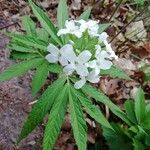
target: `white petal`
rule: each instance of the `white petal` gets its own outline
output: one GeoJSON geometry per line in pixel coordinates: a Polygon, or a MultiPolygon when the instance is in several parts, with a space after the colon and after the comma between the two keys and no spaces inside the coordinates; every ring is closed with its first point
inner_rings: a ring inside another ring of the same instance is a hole
{"type": "Polygon", "coordinates": [[[98,65],[97,64],[96,60],[91,60],[93,61],[90,61],[85,64],[87,66],[85,67],[94,68],[98,65]]]}
{"type": "Polygon", "coordinates": [[[97,75],[97,72],[94,68],[89,74],[87,78],[88,81],[92,83],[95,83],[99,82],[100,77],[99,76],[99,72],[97,75]]]}
{"type": "Polygon", "coordinates": [[[75,31],[71,33],[74,34],[76,37],[81,38],[82,36],[82,32],[78,30],[75,31]]]}
{"type": "Polygon", "coordinates": [[[59,50],[55,45],[51,44],[49,44],[47,48],[47,52],[48,51],[52,54],[56,56],[60,55],[59,54],[59,50]]]}
{"type": "Polygon", "coordinates": [[[80,79],[82,80],[77,81],[74,85],[75,89],[79,89],[83,87],[82,86],[86,83],[86,79],[84,78],[80,79]]]}
{"type": "Polygon", "coordinates": [[[54,56],[56,55],[49,54],[45,57],[49,63],[57,63],[58,61],[58,57],[54,56]]]}
{"type": "Polygon", "coordinates": [[[89,61],[92,55],[90,52],[91,51],[86,50],[84,51],[82,51],[77,58],[77,61],[80,65],[80,63],[83,64],[89,61]]]}
{"type": "Polygon", "coordinates": [[[99,36],[99,40],[102,41],[106,41],[108,37],[108,34],[105,32],[101,33],[99,36]]]}
{"type": "Polygon", "coordinates": [[[65,57],[69,62],[74,62],[76,59],[77,58],[75,53],[73,49],[73,46],[71,44],[67,44],[63,46],[60,50],[60,52],[64,58],[65,57]]]}
{"type": "Polygon", "coordinates": [[[96,27],[98,25],[99,21],[89,20],[88,22],[88,26],[90,27],[94,27],[92,26],[96,27]]]}
{"type": "Polygon", "coordinates": [[[104,70],[110,69],[112,65],[113,65],[111,61],[107,60],[105,60],[100,63],[100,68],[104,70]]]}
{"type": "Polygon", "coordinates": [[[66,75],[71,75],[75,70],[75,65],[73,64],[67,64],[69,65],[65,66],[63,70],[66,75]]]}
{"type": "Polygon", "coordinates": [[[68,65],[68,62],[66,58],[62,56],[60,58],[59,56],[59,61],[62,66],[64,66],[68,65]]]}
{"type": "Polygon", "coordinates": [[[66,34],[70,33],[69,32],[68,29],[60,29],[57,34],[59,36],[66,34]]]}
{"type": "Polygon", "coordinates": [[[76,71],[78,75],[83,76],[87,76],[88,74],[88,70],[86,66],[84,65],[76,65],[76,71]]]}
{"type": "Polygon", "coordinates": [[[99,60],[102,61],[106,58],[111,59],[110,54],[109,56],[108,52],[103,50],[104,51],[100,51],[102,52],[98,55],[99,60]]]}
{"type": "Polygon", "coordinates": [[[79,29],[77,28],[79,27],[75,25],[75,21],[73,20],[68,21],[68,19],[65,23],[66,28],[70,30],[71,31],[79,29]]]}

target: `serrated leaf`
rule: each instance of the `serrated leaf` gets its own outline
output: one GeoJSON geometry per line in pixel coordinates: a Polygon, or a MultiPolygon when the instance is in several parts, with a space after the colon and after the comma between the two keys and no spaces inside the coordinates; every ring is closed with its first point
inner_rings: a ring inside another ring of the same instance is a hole
{"type": "Polygon", "coordinates": [[[47,63],[44,62],[44,63],[37,67],[35,75],[33,78],[32,83],[32,93],[33,95],[37,93],[41,88],[44,84],[47,78],[49,70],[48,67],[47,63]]]}
{"type": "Polygon", "coordinates": [[[114,130],[112,130],[108,128],[103,127],[103,134],[109,146],[109,149],[112,150],[133,150],[133,147],[131,141],[132,143],[132,139],[130,139],[130,137],[126,133],[125,129],[121,128],[118,124],[111,124],[114,130]]]}
{"type": "Polygon", "coordinates": [[[88,20],[91,13],[92,7],[90,7],[84,11],[79,17],[78,20],[82,19],[86,21],[88,20]]]}
{"type": "Polygon", "coordinates": [[[138,123],[142,123],[142,120],[143,122],[146,114],[146,107],[144,93],[142,89],[140,88],[139,88],[136,94],[135,99],[135,111],[136,117],[138,121],[138,123]]]}
{"type": "Polygon", "coordinates": [[[134,109],[134,102],[131,100],[127,100],[124,105],[127,116],[130,120],[132,122],[135,124],[137,124],[137,122],[134,109]]]}
{"type": "Polygon", "coordinates": [[[18,60],[29,60],[37,58],[42,58],[40,57],[42,56],[39,57],[39,54],[33,53],[25,53],[14,51],[12,51],[10,57],[11,59],[18,60]]]}
{"type": "Polygon", "coordinates": [[[91,100],[87,99],[84,94],[82,94],[78,91],[73,88],[72,89],[73,91],[78,98],[88,114],[93,118],[99,123],[103,126],[104,126],[113,130],[113,129],[109,123],[100,110],[101,109],[97,107],[93,104],[92,104],[91,100]]]}
{"type": "MultiPolygon", "coordinates": [[[[37,38],[41,40],[45,41],[49,43],[49,33],[43,28],[37,28],[36,30],[38,37],[37,38]]],[[[50,43],[51,43],[51,42],[50,41],[50,43]]]]}
{"type": "Polygon", "coordinates": [[[61,73],[63,70],[62,66],[61,66],[57,64],[49,64],[49,71],[53,73],[61,73]]]}
{"type": "Polygon", "coordinates": [[[15,40],[19,42],[20,44],[20,42],[28,46],[29,46],[40,49],[45,50],[47,49],[48,43],[45,42],[33,37],[31,37],[24,35],[17,34],[11,33],[9,33],[5,34],[13,38],[13,40],[15,40]]]}
{"type": "Polygon", "coordinates": [[[143,144],[139,141],[135,139],[133,139],[133,142],[134,150],[144,150],[144,148],[143,144]]]}
{"type": "Polygon", "coordinates": [[[62,41],[61,43],[60,39],[57,35],[57,31],[55,27],[52,22],[51,22],[49,18],[42,9],[41,9],[32,2],[32,0],[29,0],[29,3],[32,8],[33,12],[37,18],[38,18],[40,22],[44,29],[45,28],[47,31],[51,36],[58,44],[62,46],[62,41]]]}
{"type": "Polygon", "coordinates": [[[58,95],[61,89],[63,88],[66,78],[61,78],[57,79],[52,85],[50,85],[47,89],[42,95],[37,102],[33,107],[33,108],[28,117],[23,127],[18,139],[18,143],[30,133],[31,133],[33,129],[35,129],[36,126],[40,123],[51,108],[55,99],[58,95]]]}
{"type": "Polygon", "coordinates": [[[95,100],[104,104],[108,106],[113,113],[124,121],[129,125],[131,125],[131,123],[124,112],[117,107],[114,103],[112,103],[110,99],[100,91],[99,91],[95,88],[87,84],[86,84],[82,87],[82,91],[86,94],[90,96],[95,99],[95,100]]]}
{"type": "Polygon", "coordinates": [[[28,70],[35,68],[41,64],[42,64],[43,60],[42,58],[36,58],[29,61],[28,59],[28,61],[24,61],[20,63],[14,65],[8,68],[0,74],[0,81],[3,81],[8,80],[15,77],[19,76],[26,73],[28,70]]]}
{"type": "Polygon", "coordinates": [[[99,28],[98,33],[100,34],[106,30],[111,24],[112,23],[107,23],[103,24],[99,24],[99,28]]]}
{"type": "Polygon", "coordinates": [[[57,11],[57,21],[59,29],[65,28],[64,27],[66,20],[68,20],[69,16],[67,3],[66,0],[59,0],[59,3],[57,11]]]}
{"type": "Polygon", "coordinates": [[[68,95],[67,86],[66,86],[64,87],[63,87],[61,91],[60,90],[57,98],[56,98],[54,103],[50,112],[48,123],[47,123],[44,135],[43,144],[43,150],[52,150],[55,143],[57,139],[61,129],[61,125],[62,126],[65,115],[68,99],[68,95]]]}
{"type": "Polygon", "coordinates": [[[31,20],[30,16],[24,16],[20,19],[22,19],[22,23],[25,30],[28,36],[36,37],[37,36],[36,31],[36,26],[32,19],[31,20]]]}
{"type": "Polygon", "coordinates": [[[29,47],[25,47],[18,45],[14,43],[10,43],[7,47],[18,52],[23,52],[32,53],[36,53],[35,49],[29,47]]]}
{"type": "Polygon", "coordinates": [[[71,123],[73,130],[74,137],[78,147],[78,150],[86,150],[87,144],[87,128],[85,120],[83,114],[79,101],[74,93],[70,91],[69,96],[70,111],[71,119],[71,123]]]}
{"type": "Polygon", "coordinates": [[[114,66],[113,65],[110,69],[106,70],[101,70],[101,73],[99,74],[104,75],[108,75],[112,77],[116,77],[122,79],[130,80],[130,77],[122,70],[121,69],[114,66]]]}

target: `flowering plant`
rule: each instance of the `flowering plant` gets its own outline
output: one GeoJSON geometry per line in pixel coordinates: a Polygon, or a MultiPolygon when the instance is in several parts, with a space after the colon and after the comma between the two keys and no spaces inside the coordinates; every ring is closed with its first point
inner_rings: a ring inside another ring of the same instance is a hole
{"type": "Polygon", "coordinates": [[[112,49],[110,43],[108,43],[108,35],[104,31],[110,24],[101,24],[97,21],[89,20],[91,9],[90,7],[75,20],[69,20],[66,1],[62,0],[59,1],[57,17],[57,27],[53,24],[45,13],[36,5],[30,0],[28,1],[34,13],[39,20],[43,28],[36,28],[36,26],[29,16],[24,16],[22,19],[23,24],[27,34],[20,34],[8,33],[6,34],[12,38],[8,46],[11,50],[11,58],[23,61],[7,69],[0,74],[0,81],[4,81],[23,74],[31,69],[35,69],[36,72],[32,82],[32,93],[35,94],[38,92],[45,82],[49,73],[55,73],[58,79],[51,84],[37,101],[24,124],[21,132],[18,138],[18,143],[28,135],[43,119],[46,115],[50,112],[45,130],[43,142],[43,149],[46,150],[52,149],[60,132],[66,111],[69,111],[74,137],[79,150],[86,150],[87,140],[87,129],[86,122],[84,117],[83,110],[88,114],[96,121],[104,127],[112,129],[112,128],[108,121],[98,107],[92,104],[92,100],[103,103],[109,107],[112,112],[129,124],[130,122],[123,111],[122,111],[114,104],[113,104],[109,98],[88,83],[98,83],[101,76],[108,75],[125,79],[129,79],[129,77],[121,70],[113,65],[113,61],[118,58],[112,49]]]}

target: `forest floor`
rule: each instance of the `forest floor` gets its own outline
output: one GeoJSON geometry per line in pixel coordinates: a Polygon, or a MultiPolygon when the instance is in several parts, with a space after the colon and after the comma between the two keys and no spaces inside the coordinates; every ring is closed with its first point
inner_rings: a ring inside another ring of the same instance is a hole
{"type": "MultiPolygon", "coordinates": [[[[115,79],[108,77],[103,77],[100,82],[98,87],[107,95],[112,99],[114,103],[121,107],[125,100],[132,98],[138,86],[142,86],[144,90],[147,101],[149,102],[150,98],[150,83],[145,81],[145,74],[150,72],[150,65],[144,71],[139,68],[144,64],[150,64],[150,33],[149,35],[150,20],[145,13],[140,16],[138,16],[139,20],[134,21],[113,40],[113,47],[116,51],[116,53],[119,57],[119,61],[115,64],[117,65],[127,72],[127,74],[134,80],[130,81],[127,81],[119,79],[115,79]],[[136,33],[130,34],[136,29],[136,33]]],[[[32,71],[25,75],[0,84],[0,150],[40,150],[42,141],[44,127],[46,120],[40,125],[18,146],[15,145],[16,139],[25,120],[32,107],[32,102],[37,99],[31,95],[31,81],[33,72],[32,71]]],[[[94,0],[85,0],[81,2],[78,0],[68,0],[70,13],[70,17],[73,18],[80,15],[85,8],[92,5],[93,9],[91,17],[105,23],[111,21],[113,24],[107,31],[111,38],[111,39],[127,24],[128,24],[131,17],[135,16],[141,11],[138,9],[133,7],[127,3],[121,5],[111,20],[112,13],[117,6],[113,0],[101,6],[94,0]]],[[[2,32],[9,31],[14,32],[18,31],[22,33],[23,29],[20,21],[22,15],[31,15],[36,23],[37,22],[36,18],[32,14],[31,10],[26,1],[22,0],[0,0],[0,29],[2,32]]],[[[55,150],[71,150],[76,149],[75,142],[74,142],[69,121],[69,116],[66,114],[65,122],[62,128],[61,134],[55,146],[55,150]]],[[[15,62],[9,59],[10,50],[6,46],[10,39],[0,32],[0,72],[15,62]]],[[[88,131],[88,138],[89,148],[90,150],[97,140],[101,143],[103,143],[103,139],[99,133],[99,130],[91,118],[86,119],[89,128],[88,131]]],[[[38,0],[38,4],[47,11],[52,21],[56,22],[56,9],[58,4],[58,0],[38,0]]],[[[107,118],[111,120],[115,119],[109,111],[103,110],[107,112],[106,114],[107,118]]]]}

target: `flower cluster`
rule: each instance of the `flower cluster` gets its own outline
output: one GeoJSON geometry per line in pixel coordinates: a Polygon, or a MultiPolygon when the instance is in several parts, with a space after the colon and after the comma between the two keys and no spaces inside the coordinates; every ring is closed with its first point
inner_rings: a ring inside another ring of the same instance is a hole
{"type": "Polygon", "coordinates": [[[96,43],[94,50],[95,50],[92,54],[91,51],[86,49],[81,51],[77,56],[77,54],[76,50],[74,47],[74,41],[72,41],[72,44],[65,44],[62,48],[58,49],[55,45],[51,44],[47,47],[47,49],[49,53],[46,57],[49,63],[60,63],[63,67],[63,71],[66,75],[70,75],[74,74],[74,73],[80,77],[80,80],[75,83],[74,88],[79,89],[88,81],[92,83],[96,83],[99,82],[100,78],[100,71],[101,69],[106,70],[111,68],[113,59],[117,59],[117,57],[111,47],[107,40],[108,36],[106,32],[99,34],[98,31],[99,28],[98,21],[89,20],[89,21],[80,20],[76,21],[74,20],[70,20],[72,21],[66,21],[65,28],[58,31],[58,36],[64,35],[67,34],[75,36],[77,38],[81,38],[83,34],[83,33],[87,32],[90,36],[91,37],[96,37],[97,41],[97,45],[96,43]],[[101,44],[102,42],[106,49],[102,49],[101,44]]]}

